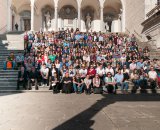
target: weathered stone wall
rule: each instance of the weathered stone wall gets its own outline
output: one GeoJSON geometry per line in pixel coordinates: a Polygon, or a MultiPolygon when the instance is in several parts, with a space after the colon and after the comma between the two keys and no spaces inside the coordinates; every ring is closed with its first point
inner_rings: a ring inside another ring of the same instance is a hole
{"type": "Polygon", "coordinates": [[[0,34],[6,31],[7,25],[6,27],[7,23],[7,0],[0,0],[0,34]]]}
{"type": "Polygon", "coordinates": [[[131,34],[132,33],[135,33],[137,36],[141,34],[143,27],[141,24],[145,19],[145,0],[125,0],[126,16],[125,20],[126,22],[126,30],[129,30],[131,34]],[[137,32],[137,34],[136,34],[135,32],[137,32]]]}

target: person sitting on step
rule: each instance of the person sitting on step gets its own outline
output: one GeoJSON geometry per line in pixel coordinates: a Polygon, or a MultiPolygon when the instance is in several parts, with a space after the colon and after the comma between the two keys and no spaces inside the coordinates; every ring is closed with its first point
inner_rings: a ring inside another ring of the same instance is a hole
{"type": "Polygon", "coordinates": [[[24,67],[21,67],[20,71],[18,73],[18,77],[17,86],[17,90],[21,89],[20,88],[20,84],[23,84],[23,88],[26,90],[28,88],[26,88],[28,76],[26,71],[25,71],[24,67]]]}
{"type": "Polygon", "coordinates": [[[73,78],[69,77],[69,73],[67,71],[65,74],[65,77],[63,77],[62,82],[62,92],[68,94],[68,93],[72,93],[72,79],[73,78]]]}
{"type": "Polygon", "coordinates": [[[35,89],[38,90],[37,79],[37,72],[34,66],[33,68],[32,66],[31,71],[28,72],[28,90],[31,90],[33,85],[35,85],[35,89]]]}
{"type": "Polygon", "coordinates": [[[6,61],[4,61],[4,68],[3,66],[4,70],[10,69],[14,69],[15,67],[15,56],[13,52],[9,53],[11,54],[6,58],[6,61]]]}

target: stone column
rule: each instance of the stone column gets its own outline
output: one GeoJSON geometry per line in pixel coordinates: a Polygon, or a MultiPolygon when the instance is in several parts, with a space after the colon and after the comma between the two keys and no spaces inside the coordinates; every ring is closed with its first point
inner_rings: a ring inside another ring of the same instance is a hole
{"type": "Polygon", "coordinates": [[[121,9],[121,26],[122,30],[121,28],[122,32],[125,32],[126,28],[125,30],[125,14],[124,9],[121,9]]]}
{"type": "Polygon", "coordinates": [[[55,31],[58,31],[58,28],[57,30],[58,26],[58,7],[55,7],[55,31]]]}
{"type": "Polygon", "coordinates": [[[8,15],[7,20],[7,31],[11,31],[11,17],[12,19],[11,13],[12,15],[11,10],[11,0],[7,0],[7,17],[8,15]]]}
{"type": "Polygon", "coordinates": [[[103,15],[103,7],[100,7],[100,22],[101,26],[100,27],[100,31],[103,31],[104,30],[104,26],[103,15]]]}
{"type": "Polygon", "coordinates": [[[32,0],[31,3],[31,31],[34,31],[34,0],[32,0]]]}
{"type": "Polygon", "coordinates": [[[80,31],[81,29],[81,6],[78,6],[78,27],[80,31]]]}

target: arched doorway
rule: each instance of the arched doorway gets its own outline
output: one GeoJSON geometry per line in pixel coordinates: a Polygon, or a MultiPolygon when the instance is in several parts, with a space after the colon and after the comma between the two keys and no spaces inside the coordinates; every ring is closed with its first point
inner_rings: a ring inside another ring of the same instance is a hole
{"type": "Polygon", "coordinates": [[[99,0],[92,0],[90,1],[86,0],[82,0],[81,7],[81,15],[82,13],[81,17],[82,21],[81,22],[81,27],[82,31],[100,31],[100,16],[99,12],[100,4],[99,0]]]}
{"type": "Polygon", "coordinates": [[[121,0],[113,0],[115,1],[110,0],[106,0],[104,4],[103,14],[105,15],[103,15],[104,19],[103,17],[104,23],[104,31],[109,32],[122,32],[122,5],[121,0]]]}
{"type": "Polygon", "coordinates": [[[27,10],[23,11],[19,14],[20,16],[20,27],[22,31],[29,31],[31,28],[31,12],[29,11],[25,11],[27,10]]]}
{"type": "Polygon", "coordinates": [[[73,29],[77,28],[77,20],[78,14],[76,9],[71,5],[67,5],[63,6],[59,12],[59,16],[62,20],[61,27],[65,29],[70,28],[68,29],[75,28],[73,29]]]}
{"type": "Polygon", "coordinates": [[[64,28],[65,29],[69,28],[70,30],[71,28],[76,29],[78,26],[78,10],[77,12],[78,7],[77,0],[59,0],[58,3],[58,28],[60,29],[64,28]]]}

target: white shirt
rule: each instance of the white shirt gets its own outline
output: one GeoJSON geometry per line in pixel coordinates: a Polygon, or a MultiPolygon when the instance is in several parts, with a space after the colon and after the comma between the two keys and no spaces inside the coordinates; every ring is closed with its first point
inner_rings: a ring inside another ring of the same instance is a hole
{"type": "Polygon", "coordinates": [[[131,63],[130,66],[130,70],[132,70],[136,69],[137,66],[136,63],[131,63]]]}
{"type": "Polygon", "coordinates": [[[104,68],[100,69],[101,68],[97,68],[96,71],[97,74],[100,75],[104,75],[105,73],[105,72],[104,68]]]}
{"type": "Polygon", "coordinates": [[[52,69],[52,75],[53,77],[55,72],[56,74],[56,70],[54,69],[52,69]]]}
{"type": "Polygon", "coordinates": [[[83,60],[87,62],[90,62],[90,56],[86,55],[84,57],[83,55],[83,60]]]}
{"type": "Polygon", "coordinates": [[[105,71],[106,75],[108,72],[112,73],[113,76],[114,74],[114,70],[112,68],[108,69],[110,68],[106,68],[105,71]]]}
{"type": "Polygon", "coordinates": [[[150,79],[151,78],[152,79],[156,79],[157,78],[157,74],[156,71],[149,71],[148,75],[150,79]]]}
{"type": "Polygon", "coordinates": [[[60,68],[60,64],[55,64],[56,68],[59,69],[60,68]]]}
{"type": "Polygon", "coordinates": [[[47,68],[43,68],[42,66],[41,70],[41,74],[42,72],[43,76],[45,76],[49,73],[49,69],[47,68]]]}
{"type": "Polygon", "coordinates": [[[79,74],[83,75],[81,76],[86,76],[87,74],[87,69],[80,69],[79,72],[79,74]]]}

